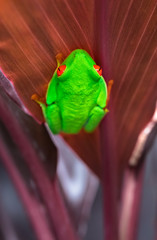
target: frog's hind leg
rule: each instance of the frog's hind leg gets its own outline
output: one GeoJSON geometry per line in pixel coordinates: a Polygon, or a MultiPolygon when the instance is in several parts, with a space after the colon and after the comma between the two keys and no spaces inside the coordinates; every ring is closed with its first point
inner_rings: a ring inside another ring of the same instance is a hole
{"type": "Polygon", "coordinates": [[[60,133],[61,129],[61,120],[59,107],[55,104],[56,103],[52,104],[46,108],[43,108],[42,106],[43,113],[47,123],[51,131],[55,134],[56,134],[60,133]]]}
{"type": "Polygon", "coordinates": [[[98,106],[95,106],[90,113],[89,119],[88,120],[84,127],[84,128],[87,132],[91,132],[94,131],[97,126],[100,122],[107,112],[107,111],[104,110],[98,106]]]}

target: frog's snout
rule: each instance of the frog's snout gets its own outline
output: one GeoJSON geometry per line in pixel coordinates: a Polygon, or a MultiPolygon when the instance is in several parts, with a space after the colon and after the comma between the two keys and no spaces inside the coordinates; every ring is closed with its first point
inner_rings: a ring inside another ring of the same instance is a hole
{"type": "Polygon", "coordinates": [[[80,57],[78,58],[82,57],[84,57],[82,58],[86,57],[86,53],[85,50],[81,49],[76,49],[74,52],[74,58],[80,57]]]}

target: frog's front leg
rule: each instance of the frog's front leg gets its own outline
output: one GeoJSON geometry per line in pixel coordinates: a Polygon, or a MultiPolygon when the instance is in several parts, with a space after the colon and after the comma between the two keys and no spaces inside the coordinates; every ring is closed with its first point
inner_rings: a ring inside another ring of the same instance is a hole
{"type": "Polygon", "coordinates": [[[61,122],[60,111],[58,105],[55,103],[52,104],[46,107],[45,105],[41,104],[41,105],[45,119],[50,129],[54,134],[58,134],[61,130],[61,122]]]}
{"type": "Polygon", "coordinates": [[[91,132],[95,130],[95,129],[98,125],[107,112],[108,111],[103,109],[99,106],[95,106],[91,111],[89,117],[89,118],[87,122],[84,127],[84,128],[87,132],[91,132]]]}

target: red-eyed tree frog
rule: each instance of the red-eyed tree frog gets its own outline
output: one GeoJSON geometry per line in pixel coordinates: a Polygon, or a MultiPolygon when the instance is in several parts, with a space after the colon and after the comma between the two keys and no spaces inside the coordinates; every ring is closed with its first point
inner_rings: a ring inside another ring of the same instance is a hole
{"type": "MultiPolygon", "coordinates": [[[[102,75],[102,70],[94,61],[86,51],[81,49],[76,49],[61,63],[58,58],[57,64],[58,63],[57,69],[56,69],[48,86],[46,97],[46,104],[34,98],[35,101],[39,103],[42,109],[44,117],[51,131],[55,134],[62,132],[72,134],[78,134],[83,127],[87,132],[92,132],[98,125],[102,119],[108,111],[106,108],[110,90],[107,90],[107,86],[104,79],[102,75]]],[[[110,85],[112,84],[110,81],[110,85]]]]}

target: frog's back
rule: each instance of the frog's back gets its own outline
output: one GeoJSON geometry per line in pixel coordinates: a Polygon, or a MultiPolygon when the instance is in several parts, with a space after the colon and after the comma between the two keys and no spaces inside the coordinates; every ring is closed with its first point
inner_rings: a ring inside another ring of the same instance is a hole
{"type": "Polygon", "coordinates": [[[99,89],[96,83],[93,87],[91,87],[79,88],[81,87],[76,88],[77,83],[73,89],[73,86],[69,86],[69,89],[65,88],[61,91],[58,94],[58,103],[60,110],[62,126],[62,131],[68,133],[78,133],[84,126],[88,120],[90,113],[94,106],[96,106],[97,102],[97,98],[99,94],[99,89]]]}
{"type": "Polygon", "coordinates": [[[61,110],[62,127],[62,131],[69,133],[75,133],[79,132],[84,125],[85,125],[88,120],[90,112],[95,105],[96,105],[96,101],[99,93],[99,83],[93,80],[89,75],[91,64],[94,66],[94,62],[92,58],[83,50],[75,50],[72,54],[74,58],[72,63],[68,67],[69,71],[67,79],[62,83],[59,84],[59,87],[57,92],[58,96],[59,103],[59,107],[61,110]],[[92,61],[90,65],[88,61],[92,61]]]}
{"type": "Polygon", "coordinates": [[[99,82],[100,77],[93,67],[95,64],[94,60],[88,55],[88,53],[81,49],[77,49],[71,53],[68,57],[62,64],[66,66],[66,69],[64,73],[61,77],[57,78],[56,93],[57,98],[55,102],[58,106],[60,110],[60,114],[62,131],[66,133],[77,133],[84,127],[88,120],[90,115],[91,110],[97,105],[97,99],[99,95],[100,91],[100,87],[99,82]]]}

